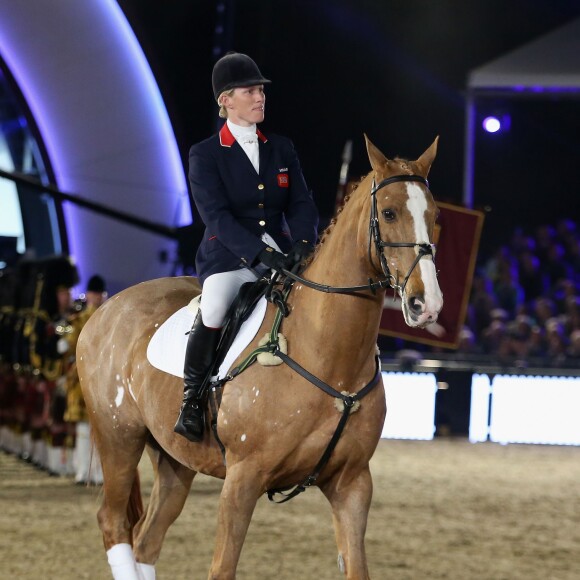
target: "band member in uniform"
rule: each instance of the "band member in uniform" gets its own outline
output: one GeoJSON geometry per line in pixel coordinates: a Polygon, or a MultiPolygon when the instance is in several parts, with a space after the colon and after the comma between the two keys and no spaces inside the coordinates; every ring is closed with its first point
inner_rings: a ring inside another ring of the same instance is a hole
{"type": "Polygon", "coordinates": [[[213,93],[220,108],[219,115],[227,120],[219,133],[193,146],[189,156],[189,179],[193,197],[206,229],[196,256],[196,270],[203,287],[201,306],[189,335],[184,370],[184,399],[174,431],[193,441],[201,441],[205,430],[201,388],[203,380],[211,364],[227,311],[243,283],[255,280],[268,269],[290,269],[309,255],[317,239],[318,212],[311,193],[306,184],[294,146],[288,138],[273,134],[264,135],[256,126],[264,120],[266,98],[263,85],[272,82],[263,77],[257,65],[249,56],[239,53],[228,53],[215,64],[212,75],[213,93]]]}
{"type": "Polygon", "coordinates": [[[102,469],[96,447],[91,448],[90,426],[86,407],[81,388],[76,365],[76,347],[81,330],[92,315],[107,298],[106,286],[103,278],[97,274],[89,279],[85,294],[85,302],[82,309],[69,320],[71,331],[66,338],[66,348],[63,348],[69,356],[69,362],[65,377],[66,377],[67,408],[64,418],[69,424],[74,425],[75,433],[74,465],[75,483],[80,484],[102,484],[103,480],[102,469]]]}

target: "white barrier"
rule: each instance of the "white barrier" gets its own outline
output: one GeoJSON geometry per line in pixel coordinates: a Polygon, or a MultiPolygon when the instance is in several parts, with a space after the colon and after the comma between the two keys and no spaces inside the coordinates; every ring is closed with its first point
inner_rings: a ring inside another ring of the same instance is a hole
{"type": "Polygon", "coordinates": [[[435,431],[435,397],[437,389],[435,375],[431,373],[382,372],[387,404],[387,415],[381,437],[395,439],[410,439],[429,440],[433,439],[435,431]]]}
{"type": "MultiPolygon", "coordinates": [[[[580,445],[580,377],[561,377],[502,375],[472,374],[471,397],[469,423],[469,441],[474,442],[490,441],[504,444],[511,443],[568,445],[580,445]]],[[[383,372],[387,406],[387,414],[381,438],[430,440],[434,438],[437,383],[436,374],[424,372],[383,372]]]]}

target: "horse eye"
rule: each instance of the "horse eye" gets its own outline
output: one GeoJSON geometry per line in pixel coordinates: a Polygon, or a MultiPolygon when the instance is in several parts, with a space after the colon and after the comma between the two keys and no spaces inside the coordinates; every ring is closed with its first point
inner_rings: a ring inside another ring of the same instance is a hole
{"type": "Polygon", "coordinates": [[[396,214],[393,210],[389,209],[384,209],[383,211],[382,209],[382,214],[385,220],[388,221],[394,221],[396,218],[396,214]]]}

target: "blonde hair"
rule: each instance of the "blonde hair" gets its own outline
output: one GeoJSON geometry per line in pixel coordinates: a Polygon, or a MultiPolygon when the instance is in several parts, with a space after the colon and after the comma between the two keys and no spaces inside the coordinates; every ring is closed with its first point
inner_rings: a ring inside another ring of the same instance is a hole
{"type": "Polygon", "coordinates": [[[219,96],[217,100],[217,102],[220,108],[219,113],[219,117],[226,119],[227,119],[228,115],[227,109],[226,108],[222,103],[221,101],[223,96],[227,96],[229,97],[233,96],[235,89],[236,88],[232,88],[232,89],[222,92],[219,96]]]}

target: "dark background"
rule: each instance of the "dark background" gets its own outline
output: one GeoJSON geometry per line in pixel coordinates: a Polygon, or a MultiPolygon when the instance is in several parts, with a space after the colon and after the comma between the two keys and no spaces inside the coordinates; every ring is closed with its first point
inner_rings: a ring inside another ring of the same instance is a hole
{"type": "MultiPolygon", "coordinates": [[[[216,59],[231,48],[254,57],[264,75],[274,82],[267,89],[266,120],[262,127],[291,137],[298,149],[306,178],[313,190],[324,223],[332,216],[343,147],[348,138],[354,141],[351,177],[369,172],[363,137],[365,131],[386,155],[416,158],[440,135],[439,153],[431,174],[432,189],[438,200],[461,204],[464,160],[464,93],[469,71],[580,16],[579,0],[409,0],[405,1],[377,0],[120,0],[153,68],[172,121],[185,167],[189,146],[216,131],[218,116],[211,90],[211,70],[216,59]]],[[[483,242],[484,249],[505,240],[515,225],[533,226],[578,214],[576,168],[580,161],[580,101],[489,101],[481,113],[501,109],[512,114],[511,131],[504,135],[488,135],[478,130],[475,179],[475,206],[488,209],[483,242]]]]}

